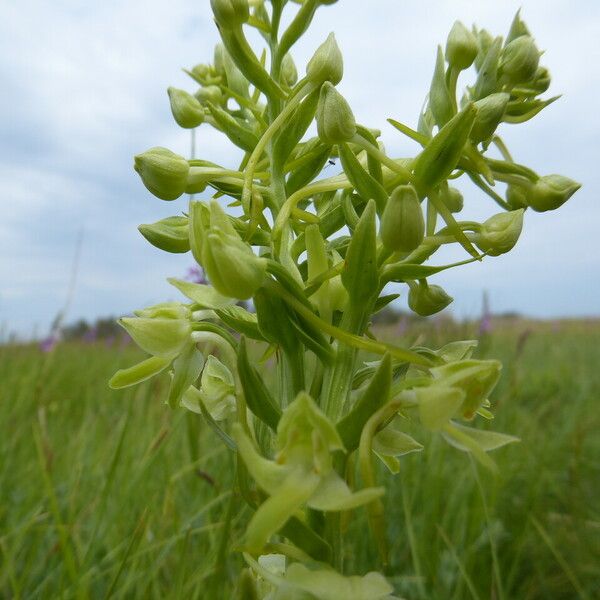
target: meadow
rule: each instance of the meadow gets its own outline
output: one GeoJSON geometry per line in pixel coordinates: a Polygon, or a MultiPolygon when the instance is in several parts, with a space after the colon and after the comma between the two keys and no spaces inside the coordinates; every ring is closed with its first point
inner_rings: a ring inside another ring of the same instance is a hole
{"type": "MultiPolygon", "coordinates": [[[[242,559],[228,550],[240,536],[248,509],[231,489],[233,458],[199,416],[183,410],[171,411],[164,403],[168,381],[159,378],[131,390],[109,391],[106,381],[116,369],[141,358],[134,347],[68,342],[45,354],[35,345],[3,345],[0,350],[0,598],[230,598],[242,559]]],[[[600,322],[531,323],[519,321],[500,323],[482,341],[479,356],[499,357],[504,363],[503,377],[492,398],[495,430],[516,434],[523,440],[493,453],[500,471],[496,477],[438,438],[426,442],[424,451],[403,457],[402,469],[385,501],[392,542],[392,563],[387,574],[400,596],[410,599],[543,599],[599,598],[600,590],[600,322]]],[[[360,554],[345,555],[346,571],[363,573],[375,567],[376,551],[367,537],[364,508],[345,521],[350,534],[363,538],[360,554]]],[[[446,329],[426,326],[419,333],[433,348],[447,339],[472,336],[473,324],[446,329]]],[[[405,345],[416,338],[390,324],[381,331],[382,336],[405,345]]],[[[380,478],[393,478],[381,469],[380,478]]]]}

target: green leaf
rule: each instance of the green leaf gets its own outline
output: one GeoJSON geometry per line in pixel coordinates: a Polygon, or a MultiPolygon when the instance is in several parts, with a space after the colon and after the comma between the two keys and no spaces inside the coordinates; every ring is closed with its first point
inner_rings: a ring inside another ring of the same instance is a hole
{"type": "Polygon", "coordinates": [[[373,376],[349,413],[338,422],[336,426],[347,451],[350,452],[357,448],[364,425],[373,414],[388,401],[391,386],[392,376],[391,358],[390,354],[385,354],[373,376]]]}
{"type": "Polygon", "coordinates": [[[109,387],[113,389],[119,389],[135,385],[148,379],[163,371],[170,364],[172,359],[168,357],[153,356],[129,368],[118,370],[109,381],[109,387]]]}
{"type": "Polygon", "coordinates": [[[281,415],[281,411],[275,402],[259,373],[251,363],[248,358],[246,343],[244,337],[241,337],[238,348],[237,363],[238,373],[248,408],[275,432],[281,415]]]}
{"type": "Polygon", "coordinates": [[[248,152],[252,151],[258,143],[258,138],[252,130],[240,121],[221,108],[216,106],[209,102],[206,103],[218,128],[238,147],[248,152]]]}
{"type": "Polygon", "coordinates": [[[374,199],[379,213],[382,212],[388,199],[388,195],[383,186],[364,169],[346,142],[338,145],[342,165],[345,173],[359,195],[363,197],[365,200],[374,199]]]}
{"type": "Polygon", "coordinates": [[[351,239],[345,258],[345,268],[341,275],[342,282],[352,301],[358,305],[370,303],[379,291],[379,276],[377,264],[375,209],[375,200],[370,200],[367,204],[351,239]]]}

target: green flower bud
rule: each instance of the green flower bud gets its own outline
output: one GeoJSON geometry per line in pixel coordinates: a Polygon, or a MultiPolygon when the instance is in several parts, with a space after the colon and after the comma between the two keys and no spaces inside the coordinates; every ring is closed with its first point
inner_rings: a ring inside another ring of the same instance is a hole
{"type": "Polygon", "coordinates": [[[526,199],[527,195],[527,190],[521,186],[513,185],[508,185],[506,191],[506,200],[509,205],[514,210],[527,207],[527,203],[526,199]]]}
{"type": "Polygon", "coordinates": [[[475,59],[475,66],[478,72],[482,66],[488,51],[494,42],[494,38],[487,30],[483,29],[477,31],[474,29],[476,36],[478,49],[478,53],[475,59]]]}
{"type": "Polygon", "coordinates": [[[482,360],[468,359],[460,361],[452,362],[442,366],[432,368],[431,370],[436,386],[457,388],[464,391],[465,397],[460,411],[465,418],[471,419],[477,411],[488,398],[499,379],[502,366],[498,360],[482,360]]]}
{"type": "Polygon", "coordinates": [[[477,114],[470,135],[471,140],[477,143],[487,140],[492,136],[500,123],[505,113],[510,97],[508,93],[494,93],[474,103],[477,110],[477,114]]]}
{"type": "Polygon", "coordinates": [[[284,84],[289,87],[293,87],[296,83],[298,79],[298,73],[296,67],[292,58],[290,54],[286,53],[282,59],[281,70],[281,78],[284,84]]]}
{"type": "Polygon", "coordinates": [[[351,109],[348,103],[330,82],[326,81],[321,87],[319,100],[316,113],[317,128],[320,139],[325,143],[331,145],[337,144],[351,140],[356,133],[356,123],[351,109]]]}
{"type": "Polygon", "coordinates": [[[414,176],[416,191],[422,196],[426,195],[430,189],[437,186],[450,175],[456,166],[461,156],[475,119],[477,110],[472,102],[462,110],[447,123],[427,145],[414,161],[414,176]]]}
{"type": "Polygon", "coordinates": [[[211,5],[215,19],[218,25],[225,29],[231,29],[240,26],[248,20],[249,16],[249,9],[248,0],[211,0],[211,5]]]}
{"type": "Polygon", "coordinates": [[[412,251],[422,243],[425,231],[424,219],[420,203],[415,189],[410,185],[404,185],[396,188],[392,193],[384,209],[380,226],[380,236],[385,247],[390,250],[408,253],[412,251]]]}
{"type": "Polygon", "coordinates": [[[191,69],[191,73],[193,77],[199,80],[203,80],[210,75],[210,69],[209,65],[203,64],[197,64],[191,69]]]}
{"type": "Polygon", "coordinates": [[[409,308],[421,316],[429,316],[441,311],[449,305],[453,300],[439,285],[428,285],[424,280],[418,283],[411,282],[408,300],[409,308]]]}
{"type": "Polygon", "coordinates": [[[189,251],[190,247],[188,231],[188,217],[173,216],[161,220],[152,224],[142,224],[137,227],[140,233],[154,246],[162,250],[173,253],[184,253],[189,251]]]}
{"type": "Polygon", "coordinates": [[[157,197],[164,200],[174,200],[180,197],[185,191],[190,167],[186,159],[162,147],[155,147],[134,157],[134,168],[140,176],[146,188],[157,197]]]}
{"type": "Polygon", "coordinates": [[[446,59],[451,66],[459,70],[463,70],[471,66],[477,55],[478,51],[477,41],[473,33],[466,28],[460,21],[456,21],[453,26],[448,36],[445,53],[446,59]]]}
{"type": "Polygon", "coordinates": [[[535,44],[534,40],[530,36],[522,35],[509,43],[503,50],[500,59],[499,68],[504,77],[512,84],[517,84],[530,81],[535,75],[538,68],[540,54],[535,44]]]}
{"type": "Polygon", "coordinates": [[[461,192],[457,188],[450,186],[440,186],[440,197],[442,201],[452,213],[457,213],[462,211],[464,203],[463,196],[461,192]]]}
{"type": "Polygon", "coordinates": [[[212,232],[212,228],[204,240],[202,250],[203,266],[211,283],[218,292],[226,296],[243,300],[251,298],[264,281],[266,270],[266,260],[255,255],[249,245],[245,243],[238,237],[230,236],[220,232],[212,232]]]}
{"type": "Polygon", "coordinates": [[[172,113],[175,120],[180,127],[189,129],[194,128],[201,124],[204,120],[204,109],[195,97],[185,91],[173,87],[169,87],[168,92],[172,113]]]}
{"type": "Polygon", "coordinates": [[[488,219],[481,225],[481,229],[477,235],[476,244],[482,251],[492,256],[497,256],[509,252],[515,245],[522,231],[524,209],[517,210],[494,215],[488,219]]]}
{"type": "Polygon", "coordinates": [[[315,53],[308,63],[306,69],[307,78],[318,86],[327,80],[335,85],[341,81],[343,74],[343,58],[333,33],[330,33],[325,42],[319,46],[315,53]]]}
{"type": "Polygon", "coordinates": [[[213,56],[213,63],[214,69],[217,74],[221,76],[225,76],[225,58],[226,50],[223,44],[220,42],[215,45],[213,56]]]}
{"type": "Polygon", "coordinates": [[[177,356],[190,339],[191,329],[191,323],[186,319],[158,318],[139,318],[122,318],[118,322],[129,334],[141,349],[155,356],[172,357],[177,356]]]}
{"type": "Polygon", "coordinates": [[[567,177],[555,174],[542,176],[534,185],[527,190],[526,195],[526,199],[527,205],[537,212],[543,212],[556,209],[566,202],[582,185],[567,177]]]}
{"type": "Polygon", "coordinates": [[[195,97],[200,103],[209,102],[217,106],[223,102],[223,94],[221,90],[218,86],[214,85],[210,85],[208,86],[199,88],[194,95],[195,97]]]}

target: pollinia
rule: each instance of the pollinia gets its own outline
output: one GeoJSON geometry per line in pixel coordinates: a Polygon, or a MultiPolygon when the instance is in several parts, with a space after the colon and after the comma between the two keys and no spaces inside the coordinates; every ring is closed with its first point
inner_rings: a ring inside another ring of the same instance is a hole
{"type": "Polygon", "coordinates": [[[389,558],[383,497],[394,477],[378,477],[377,461],[397,474],[403,454],[422,450],[422,444],[405,433],[407,418],[494,470],[489,452],[517,439],[509,435],[476,428],[476,419],[491,419],[489,396],[501,375],[499,361],[472,359],[475,341],[455,341],[441,348],[402,347],[380,341],[369,327],[372,316],[400,295],[387,291],[390,283],[407,292],[408,307],[422,317],[436,314],[453,302],[449,293],[429,280],[442,271],[508,253],[518,241],[526,212],[558,209],[580,186],[564,175],[540,175],[514,160],[496,130],[503,124],[527,123],[557,98],[541,99],[551,80],[528,28],[517,14],[505,39],[456,21],[443,48],[439,47],[429,92],[416,129],[390,118],[389,124],[420,147],[415,157],[390,157],[379,139],[380,131],[356,121],[349,103],[336,88],[343,75],[343,56],[332,33],[316,50],[300,78],[290,52],[318,12],[337,0],[210,0],[220,39],[212,64],[199,64],[187,73],[199,88],[193,93],[170,87],[169,98],[174,120],[185,129],[209,126],[221,131],[244,154],[238,169],[228,169],[206,159],[187,159],[158,146],[135,157],[135,168],[149,192],[167,202],[189,194],[203,194],[204,200],[193,200],[176,215],[139,228],[152,245],[170,253],[190,253],[207,276],[208,284],[169,279],[187,300],[148,307],[119,322],[150,358],[114,374],[112,388],[131,386],[167,370],[171,376],[167,404],[198,413],[236,456],[235,499],[251,507],[244,537],[222,542],[243,555],[246,566],[238,577],[238,592],[242,598],[391,598],[394,591],[383,574],[389,558]],[[381,572],[345,574],[343,557],[357,541],[344,537],[350,514],[364,509],[379,553],[381,572]],[[496,211],[483,223],[460,219],[464,198],[453,182],[466,176],[496,211]],[[439,265],[432,262],[436,252],[447,243],[463,247],[464,261],[439,265]],[[457,95],[457,77],[469,68],[473,83],[457,95]],[[253,49],[246,36],[252,28],[263,37],[263,48],[253,49]]]}

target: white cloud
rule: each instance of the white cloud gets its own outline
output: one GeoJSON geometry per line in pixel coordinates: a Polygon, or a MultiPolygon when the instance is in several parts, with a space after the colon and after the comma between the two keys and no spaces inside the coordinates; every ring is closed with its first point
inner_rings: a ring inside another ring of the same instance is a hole
{"type": "MultiPolygon", "coordinates": [[[[217,36],[207,3],[189,0],[105,2],[23,0],[5,4],[0,29],[0,72],[5,90],[0,100],[0,158],[0,268],[1,286],[0,321],[9,318],[25,331],[33,321],[47,324],[54,314],[69,271],[77,231],[83,223],[86,231],[80,280],[72,315],[104,313],[131,308],[169,293],[163,278],[184,270],[187,258],[161,256],[145,245],[135,230],[136,223],[149,222],[184,209],[184,203],[163,203],[148,196],[131,169],[132,155],[153,145],[165,145],[180,153],[187,153],[190,136],[172,124],[165,90],[168,85],[194,89],[180,68],[211,59],[217,36]],[[28,297],[44,300],[25,308],[22,302],[28,297]]],[[[413,152],[417,149],[384,123],[389,115],[413,124],[429,84],[436,43],[443,43],[455,18],[503,34],[519,5],[540,46],[547,49],[543,59],[554,75],[553,90],[565,96],[532,124],[507,130],[507,138],[519,160],[537,169],[564,172],[582,180],[586,187],[559,214],[531,216],[520,247],[511,255],[448,276],[447,285],[463,291],[466,298],[456,304],[466,310],[477,304],[482,289],[505,290],[503,307],[554,314],[599,312],[600,288],[592,283],[575,299],[557,293],[553,299],[529,289],[526,302],[519,290],[534,279],[540,290],[559,285],[577,287],[582,273],[598,271],[599,261],[590,248],[600,213],[596,200],[598,118],[594,118],[599,87],[597,32],[600,24],[600,5],[592,0],[568,3],[563,0],[399,2],[395,0],[346,0],[320,10],[313,28],[293,52],[299,71],[329,31],[334,30],[345,55],[345,76],[340,86],[362,123],[382,128],[389,152],[413,152]]],[[[220,135],[201,127],[198,143],[199,155],[232,165],[228,142],[220,135]]],[[[475,192],[467,194],[480,218],[495,211],[492,204],[475,192]]]]}

